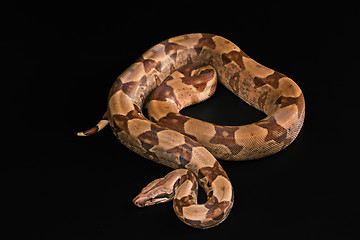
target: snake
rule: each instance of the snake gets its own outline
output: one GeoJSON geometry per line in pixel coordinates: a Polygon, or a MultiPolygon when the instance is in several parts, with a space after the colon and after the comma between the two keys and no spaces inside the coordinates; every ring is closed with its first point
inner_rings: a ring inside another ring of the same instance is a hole
{"type": "Polygon", "coordinates": [[[192,33],[170,38],[152,47],[143,54],[114,81],[109,93],[107,110],[97,125],[85,131],[77,132],[77,136],[87,136],[95,134],[109,124],[116,137],[124,146],[143,157],[175,169],[163,177],[155,180],[148,184],[133,201],[136,206],[141,207],[172,201],[175,214],[184,223],[194,228],[207,229],[218,225],[226,219],[234,203],[234,191],[229,178],[217,159],[242,161],[261,158],[277,153],[291,144],[299,134],[305,118],[305,105],[304,96],[299,86],[290,78],[253,60],[236,45],[224,37],[207,33],[192,33]],[[209,98],[215,92],[218,81],[247,104],[265,113],[266,117],[254,123],[238,126],[223,126],[189,117],[181,114],[181,109],[209,98]],[[198,185],[204,190],[207,196],[206,203],[197,203],[198,185]],[[142,112],[146,107],[148,111],[148,117],[142,112]]]}

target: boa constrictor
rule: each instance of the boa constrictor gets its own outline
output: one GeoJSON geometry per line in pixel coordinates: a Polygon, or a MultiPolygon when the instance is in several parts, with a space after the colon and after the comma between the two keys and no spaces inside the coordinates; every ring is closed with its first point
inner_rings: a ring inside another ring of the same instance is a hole
{"type": "Polygon", "coordinates": [[[183,222],[195,228],[210,228],[220,223],[227,217],[234,202],[233,188],[226,173],[216,159],[235,160],[246,160],[259,158],[273,154],[285,148],[296,138],[303,124],[305,113],[305,104],[302,91],[294,81],[282,74],[266,67],[253,60],[229,40],[217,35],[198,33],[200,34],[188,34],[168,39],[152,47],[118,77],[110,90],[107,110],[101,121],[94,128],[76,134],[80,137],[97,133],[109,123],[115,135],[126,147],[144,157],[175,169],[167,175],[150,183],[133,201],[140,207],[173,200],[174,211],[183,222]],[[257,122],[241,126],[220,126],[181,115],[179,111],[186,106],[202,101],[215,92],[216,78],[231,91],[248,104],[265,113],[267,117],[257,122]],[[207,201],[202,204],[197,204],[197,189],[199,183],[207,195],[207,201]],[[141,112],[147,101],[150,121],[141,112]]]}

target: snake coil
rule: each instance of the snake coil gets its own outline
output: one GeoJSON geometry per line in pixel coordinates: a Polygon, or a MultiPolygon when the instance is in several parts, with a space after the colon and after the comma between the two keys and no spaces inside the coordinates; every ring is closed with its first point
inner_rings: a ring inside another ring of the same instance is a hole
{"type": "Polygon", "coordinates": [[[259,158],[273,154],[290,145],[297,136],[303,124],[305,113],[305,105],[303,93],[297,84],[285,75],[264,66],[249,57],[233,43],[223,37],[210,34],[199,33],[179,36],[164,41],[152,47],[118,77],[110,90],[107,110],[102,119],[96,126],[86,131],[79,132],[77,136],[86,136],[98,132],[109,123],[115,135],[126,147],[144,157],[175,169],[164,177],[153,181],[134,199],[134,203],[139,207],[172,200],[175,213],[184,223],[197,228],[207,228],[215,226],[225,220],[233,205],[234,199],[233,188],[227,175],[216,158],[227,160],[247,160],[259,158]],[[181,115],[179,110],[196,102],[203,101],[215,91],[216,79],[248,104],[265,113],[267,117],[257,122],[241,126],[220,126],[181,115]],[[207,201],[202,204],[197,204],[197,195],[198,183],[207,193],[207,201]],[[144,117],[142,109],[147,99],[150,120],[144,117]]]}

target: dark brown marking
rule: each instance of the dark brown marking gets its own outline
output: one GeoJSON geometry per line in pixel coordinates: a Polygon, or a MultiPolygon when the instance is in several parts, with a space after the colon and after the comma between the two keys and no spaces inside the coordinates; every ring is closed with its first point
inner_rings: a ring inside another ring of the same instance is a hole
{"type": "Polygon", "coordinates": [[[221,144],[227,146],[230,150],[233,155],[235,155],[239,153],[243,148],[243,146],[239,145],[235,142],[235,137],[234,135],[236,130],[238,130],[238,127],[224,126],[215,126],[215,130],[216,132],[213,138],[209,141],[210,143],[221,144]]]}
{"type": "Polygon", "coordinates": [[[174,93],[174,89],[170,86],[166,84],[163,84],[161,85],[153,91],[149,99],[149,103],[151,100],[166,101],[167,99],[175,101],[176,98],[174,93]]]}
{"type": "Polygon", "coordinates": [[[133,96],[129,96],[135,99],[139,99],[141,101],[137,102],[140,105],[142,105],[150,92],[153,88],[154,87],[156,87],[156,83],[153,81],[148,81],[146,75],[145,75],[141,77],[141,78],[138,82],[138,86],[141,87],[141,91],[133,91],[133,96]]]}
{"type": "Polygon", "coordinates": [[[199,220],[193,220],[185,218],[184,217],[183,221],[191,226],[198,228],[202,228],[202,224],[203,225],[201,221],[199,220]]]}
{"type": "Polygon", "coordinates": [[[190,195],[186,196],[185,196],[180,199],[175,198],[173,202],[173,206],[174,210],[177,214],[178,216],[182,217],[183,215],[183,207],[189,206],[193,204],[194,202],[194,200],[192,196],[190,195]]]}
{"type": "MultiPolygon", "coordinates": [[[[206,87],[208,82],[213,78],[215,74],[214,71],[209,70],[211,71],[207,73],[208,74],[204,73],[201,75],[189,77],[184,77],[182,78],[182,82],[188,85],[190,85],[194,86],[197,90],[197,91],[202,92],[206,87]]],[[[201,71],[204,72],[206,71],[201,71]]]]}
{"type": "Polygon", "coordinates": [[[201,71],[198,75],[199,77],[214,78],[215,73],[214,70],[210,69],[205,69],[201,71]]]}
{"type": "Polygon", "coordinates": [[[86,136],[92,135],[98,132],[98,128],[99,130],[98,126],[95,126],[87,130],[83,131],[83,134],[86,136]]]}
{"type": "Polygon", "coordinates": [[[185,77],[187,77],[191,76],[192,71],[193,71],[204,66],[204,64],[198,63],[189,63],[191,64],[187,64],[177,69],[177,71],[181,72],[185,77]]]}
{"type": "Polygon", "coordinates": [[[144,59],[144,57],[142,56],[138,58],[135,62],[139,62],[143,63],[144,68],[146,73],[150,72],[151,70],[155,68],[156,70],[160,72],[161,70],[161,62],[156,62],[155,60],[151,59],[144,59]]]}
{"type": "Polygon", "coordinates": [[[240,88],[240,74],[241,73],[237,72],[235,74],[231,76],[229,80],[229,84],[236,93],[239,92],[240,88]]]}
{"type": "Polygon", "coordinates": [[[139,86],[147,86],[147,78],[145,74],[144,76],[142,76],[140,80],[138,82],[139,86]]]}
{"type": "Polygon", "coordinates": [[[140,140],[142,147],[148,151],[150,151],[148,150],[159,143],[159,142],[157,134],[155,131],[146,131],[138,136],[139,141],[140,140]]]}
{"type": "Polygon", "coordinates": [[[150,72],[152,69],[156,69],[159,73],[161,69],[161,62],[156,62],[155,60],[151,59],[147,59],[143,61],[144,67],[146,73],[150,72]]]}
{"type": "Polygon", "coordinates": [[[171,129],[175,130],[181,133],[185,133],[184,127],[184,123],[189,120],[189,117],[187,117],[183,115],[171,112],[164,117],[159,119],[159,124],[162,125],[166,126],[171,129]]]}
{"type": "Polygon", "coordinates": [[[120,131],[123,131],[129,134],[128,126],[127,124],[129,119],[125,116],[123,115],[119,115],[117,114],[113,116],[113,119],[115,123],[117,128],[119,128],[120,131]]]}
{"type": "Polygon", "coordinates": [[[276,89],[279,87],[279,80],[283,77],[285,77],[285,75],[275,71],[273,74],[269,75],[268,76],[264,78],[256,77],[254,79],[255,89],[256,89],[263,86],[267,84],[271,86],[276,89]]]}
{"type": "Polygon", "coordinates": [[[225,172],[221,166],[218,162],[215,162],[213,167],[204,167],[200,169],[199,168],[198,177],[199,179],[206,178],[209,186],[210,186],[215,179],[219,176],[224,176],[227,180],[228,178],[228,177],[225,172]]]}
{"type": "Polygon", "coordinates": [[[181,204],[180,200],[175,198],[174,197],[173,204],[174,212],[175,212],[177,216],[182,217],[183,215],[183,206],[181,204]]]}
{"type": "Polygon", "coordinates": [[[144,76],[139,80],[141,81],[132,81],[124,83],[123,83],[119,77],[117,78],[112,87],[109,94],[109,98],[114,95],[114,94],[120,90],[121,90],[127,95],[132,98],[133,97],[132,94],[137,91],[135,91],[136,87],[137,87],[145,82],[146,82],[146,76],[144,76]],[[143,78],[145,77],[145,79],[143,78]]]}
{"type": "MultiPolygon", "coordinates": [[[[185,132],[184,126],[185,122],[189,120],[190,118],[186,116],[177,113],[169,112],[165,117],[161,118],[157,121],[160,125],[166,126],[169,128],[179,132],[183,134],[196,141],[197,141],[197,138],[194,136],[185,132]]],[[[187,142],[187,138],[185,138],[186,143],[187,142]]],[[[155,118],[154,121],[156,122],[155,118]]]]}
{"type": "Polygon", "coordinates": [[[187,64],[177,69],[177,71],[182,73],[185,76],[191,76],[191,72],[195,69],[196,66],[204,66],[202,65],[191,64],[187,64]]]}
{"type": "Polygon", "coordinates": [[[298,112],[298,117],[299,119],[301,115],[304,110],[305,106],[303,94],[302,94],[298,97],[288,97],[280,96],[275,103],[279,105],[280,103],[280,108],[283,108],[291,105],[294,104],[297,106],[298,112]]]}
{"type": "Polygon", "coordinates": [[[182,176],[179,181],[179,185],[183,184],[186,180],[191,180],[192,182],[196,182],[196,178],[194,174],[190,171],[186,171],[188,172],[182,176]]]}
{"type": "Polygon", "coordinates": [[[205,47],[209,48],[213,50],[216,48],[216,45],[213,39],[211,38],[215,35],[209,34],[201,34],[203,35],[202,38],[199,39],[197,44],[194,47],[194,49],[198,55],[199,55],[203,48],[205,47]]]}
{"type": "Polygon", "coordinates": [[[223,53],[222,56],[222,60],[224,64],[225,65],[231,62],[232,61],[236,63],[241,69],[244,69],[245,67],[242,58],[244,57],[248,57],[244,52],[240,50],[240,52],[238,51],[232,51],[228,53],[223,53]]]}
{"type": "Polygon", "coordinates": [[[165,82],[162,84],[157,88],[153,91],[149,98],[149,102],[153,100],[164,101],[171,100],[175,102],[178,108],[182,107],[181,106],[180,102],[177,99],[175,94],[174,93],[174,89],[170,86],[165,83],[167,82],[165,82]]]}
{"type": "Polygon", "coordinates": [[[128,123],[129,120],[134,119],[145,119],[141,114],[141,110],[134,103],[134,106],[135,110],[132,110],[128,112],[126,116],[118,114],[113,115],[113,120],[118,128],[122,131],[123,131],[129,134],[128,123]]]}
{"type": "Polygon", "coordinates": [[[267,130],[268,132],[266,138],[265,136],[265,141],[269,141],[272,140],[277,142],[278,143],[284,142],[286,140],[287,134],[287,130],[278,124],[275,119],[274,116],[271,116],[270,118],[262,120],[256,123],[255,124],[267,130]]]}
{"type": "Polygon", "coordinates": [[[215,220],[219,220],[222,219],[223,216],[226,208],[231,204],[229,203],[231,202],[227,201],[218,202],[218,199],[214,196],[212,196],[207,202],[205,205],[205,207],[209,209],[209,210],[206,215],[207,218],[211,218],[215,220]]]}
{"type": "Polygon", "coordinates": [[[157,132],[157,133],[162,131],[166,129],[165,128],[157,124],[152,123],[150,129],[153,131],[157,132]]]}
{"type": "Polygon", "coordinates": [[[183,144],[167,150],[170,154],[175,156],[179,161],[181,166],[183,167],[189,163],[191,159],[192,155],[192,148],[193,148],[192,144],[184,143],[186,144],[183,144]]]}
{"type": "Polygon", "coordinates": [[[165,47],[165,53],[171,57],[174,61],[176,61],[177,53],[179,50],[183,50],[187,47],[185,47],[179,44],[175,43],[171,43],[167,40],[160,43],[163,44],[165,47]]]}
{"type": "Polygon", "coordinates": [[[138,84],[137,82],[126,82],[128,83],[124,83],[122,86],[122,91],[126,94],[128,95],[133,92],[133,88],[134,90],[138,84]]]}

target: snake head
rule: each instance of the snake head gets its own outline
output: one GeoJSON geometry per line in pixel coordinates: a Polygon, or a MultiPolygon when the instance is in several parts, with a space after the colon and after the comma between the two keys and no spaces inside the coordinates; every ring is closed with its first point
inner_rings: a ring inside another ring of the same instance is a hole
{"type": "Polygon", "coordinates": [[[144,188],[142,190],[139,195],[138,195],[133,199],[133,203],[137,206],[139,207],[143,207],[153,205],[155,204],[167,202],[173,199],[174,195],[174,191],[173,187],[170,182],[163,178],[162,178],[154,180],[150,183],[144,188]]]}

